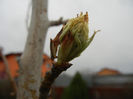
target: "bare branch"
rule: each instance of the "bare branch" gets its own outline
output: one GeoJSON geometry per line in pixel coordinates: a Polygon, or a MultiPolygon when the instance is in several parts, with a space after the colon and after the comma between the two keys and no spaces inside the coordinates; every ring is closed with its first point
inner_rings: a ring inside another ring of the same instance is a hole
{"type": "Polygon", "coordinates": [[[0,55],[5,65],[6,73],[11,84],[13,88],[14,92],[13,91],[12,95],[16,95],[17,90],[17,86],[16,83],[11,75],[11,72],[10,71],[8,62],[6,58],[3,54],[2,52],[2,48],[0,48],[0,55]]]}
{"type": "Polygon", "coordinates": [[[28,5],[28,9],[27,9],[25,22],[26,24],[26,28],[29,33],[29,23],[30,19],[29,21],[31,14],[32,2],[30,1],[28,5]]]}
{"type": "Polygon", "coordinates": [[[47,73],[45,77],[44,78],[44,79],[41,84],[40,91],[40,99],[47,99],[47,96],[51,87],[51,86],[55,80],[62,72],[67,70],[67,69],[71,67],[72,64],[64,64],[60,65],[56,64],[53,64],[53,67],[49,73],[47,73]]]}
{"type": "Polygon", "coordinates": [[[50,25],[48,26],[57,26],[63,24],[67,24],[65,23],[69,20],[63,20],[62,16],[60,19],[54,21],[50,21],[50,25]]]}

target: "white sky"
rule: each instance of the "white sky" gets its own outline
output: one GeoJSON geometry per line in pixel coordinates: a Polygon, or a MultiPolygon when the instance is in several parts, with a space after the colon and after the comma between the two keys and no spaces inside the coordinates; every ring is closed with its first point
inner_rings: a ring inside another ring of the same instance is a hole
{"type": "MultiPolygon", "coordinates": [[[[67,69],[67,73],[72,74],[73,74],[78,70],[98,71],[100,69],[106,67],[116,69],[124,73],[133,73],[133,38],[132,40],[133,34],[133,0],[49,0],[49,19],[53,20],[58,19],[62,16],[66,19],[70,18],[75,17],[77,13],[84,12],[88,11],[90,19],[90,25],[89,23],[90,31],[90,35],[92,35],[94,29],[100,29],[101,31],[96,36],[94,40],[90,46],[83,52],[79,58],[74,59],[71,63],[75,64],[68,70],[67,69]]],[[[22,52],[23,50],[27,34],[25,22],[27,9],[29,2],[29,0],[0,0],[0,44],[4,49],[5,53],[14,52],[22,52]]],[[[46,42],[44,51],[49,55],[49,40],[55,36],[61,28],[61,26],[57,27],[54,27],[49,29],[46,42]]]]}

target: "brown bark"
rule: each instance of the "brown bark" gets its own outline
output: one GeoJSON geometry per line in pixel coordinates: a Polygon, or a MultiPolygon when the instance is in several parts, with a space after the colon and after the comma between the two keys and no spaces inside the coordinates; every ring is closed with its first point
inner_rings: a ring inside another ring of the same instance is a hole
{"type": "Polygon", "coordinates": [[[55,80],[61,73],[69,68],[72,64],[64,64],[60,65],[56,64],[53,64],[53,67],[50,72],[48,72],[44,78],[44,79],[41,84],[40,89],[40,98],[38,99],[47,99],[48,94],[51,87],[51,86],[55,80]]]}

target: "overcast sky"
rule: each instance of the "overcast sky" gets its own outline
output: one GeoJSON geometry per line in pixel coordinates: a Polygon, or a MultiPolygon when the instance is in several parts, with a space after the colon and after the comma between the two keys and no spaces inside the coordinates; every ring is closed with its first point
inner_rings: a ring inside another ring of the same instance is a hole
{"type": "MultiPolygon", "coordinates": [[[[96,30],[100,29],[102,31],[98,33],[93,41],[89,47],[83,52],[79,58],[74,59],[71,63],[75,64],[68,70],[67,69],[67,73],[72,74],[74,74],[77,70],[96,71],[105,67],[107,67],[121,71],[123,73],[133,73],[133,0],[49,0],[49,13],[48,15],[50,20],[55,20],[62,16],[65,19],[71,18],[76,16],[77,13],[84,12],[88,11],[89,15],[90,22],[89,26],[90,30],[90,34],[91,36],[95,28],[96,30]]],[[[26,28],[26,24],[25,22],[27,9],[30,1],[28,0],[0,0],[0,47],[1,45],[4,49],[5,54],[6,53],[15,52],[22,52],[23,50],[27,34],[26,28]]],[[[49,29],[46,41],[45,46],[44,52],[48,54],[49,56],[49,39],[55,37],[55,36],[61,28],[61,26],[58,27],[54,27],[49,29]]]]}

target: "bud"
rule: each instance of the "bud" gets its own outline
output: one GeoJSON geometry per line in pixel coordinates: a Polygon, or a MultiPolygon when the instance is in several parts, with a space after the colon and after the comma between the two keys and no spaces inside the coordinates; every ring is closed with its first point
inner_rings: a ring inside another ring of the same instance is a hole
{"type": "MultiPolygon", "coordinates": [[[[53,41],[54,42],[50,44],[54,47],[51,49],[55,50],[55,48],[57,52],[57,41],[60,46],[59,47],[57,59],[57,63],[59,64],[66,63],[79,56],[89,45],[93,39],[97,31],[94,31],[94,33],[89,39],[88,34],[89,31],[88,26],[88,14],[87,12],[84,16],[81,12],[81,14],[75,18],[70,19],[66,24],[67,25],[64,25],[62,29],[53,41]],[[55,43],[54,41],[56,41],[56,43],[55,43]],[[56,44],[56,46],[54,46],[55,44],[56,44]]],[[[56,53],[54,50],[54,56],[56,53]]]]}

